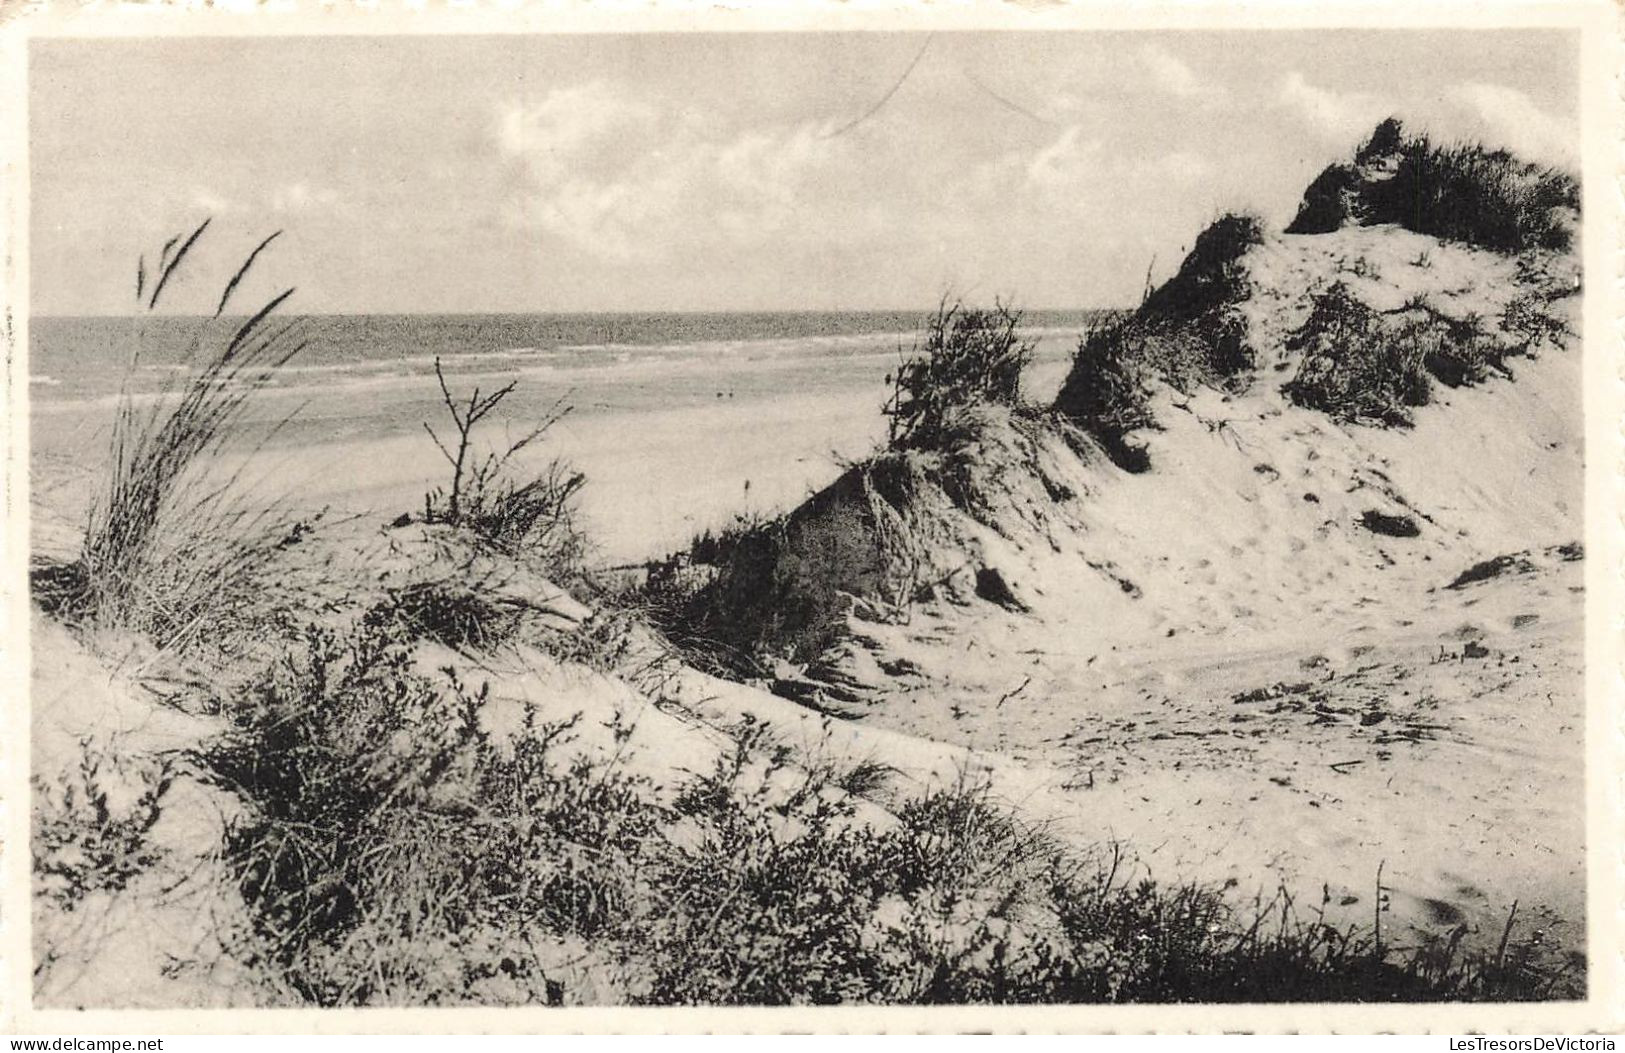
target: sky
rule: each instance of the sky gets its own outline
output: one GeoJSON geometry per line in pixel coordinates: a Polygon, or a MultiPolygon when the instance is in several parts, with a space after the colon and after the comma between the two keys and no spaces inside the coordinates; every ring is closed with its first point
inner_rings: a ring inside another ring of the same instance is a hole
{"type": "Polygon", "coordinates": [[[982,302],[1000,296],[1027,308],[1108,306],[1135,301],[1148,274],[1170,274],[1202,226],[1228,209],[1250,209],[1277,226],[1289,220],[1306,183],[1391,113],[1448,138],[1475,137],[1546,163],[1577,164],[1577,39],[1566,31],[1440,31],[659,34],[460,37],[303,37],[35,40],[30,50],[31,302],[36,314],[126,314],[133,302],[136,258],[211,215],[214,220],[168,300],[171,311],[210,309],[237,262],[267,233],[285,232],[257,263],[246,295],[297,285],[290,308],[309,313],[920,309],[947,293],[982,302]]]}

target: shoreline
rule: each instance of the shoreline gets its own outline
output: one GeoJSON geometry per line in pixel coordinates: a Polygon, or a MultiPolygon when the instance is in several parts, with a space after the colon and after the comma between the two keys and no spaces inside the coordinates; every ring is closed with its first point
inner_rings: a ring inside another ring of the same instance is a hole
{"type": "MultiPolygon", "coordinates": [[[[542,470],[555,456],[587,475],[580,508],[600,562],[620,564],[660,558],[684,548],[699,533],[731,523],[737,516],[772,515],[788,510],[839,474],[843,463],[867,455],[885,438],[885,362],[824,365],[831,383],[808,389],[773,390],[779,374],[743,363],[730,371],[707,370],[688,377],[688,387],[723,393],[668,408],[650,407],[648,393],[626,394],[623,385],[599,385],[569,414],[513,463],[518,475],[542,470]],[[605,403],[605,395],[621,395],[620,404],[605,403]]],[[[424,420],[443,430],[447,423],[432,374],[367,394],[346,388],[301,406],[284,434],[249,456],[225,450],[212,467],[213,478],[242,477],[258,499],[312,513],[326,507],[342,515],[393,517],[420,512],[425,493],[444,482],[448,468],[421,425],[424,420]],[[337,420],[349,432],[357,421],[377,421],[388,435],[325,437],[337,420]],[[351,405],[359,407],[360,418],[346,414],[351,405]]],[[[35,478],[53,477],[57,485],[43,502],[36,486],[33,503],[48,524],[81,523],[91,494],[72,479],[92,480],[106,455],[106,408],[61,407],[34,420],[35,478]]],[[[531,385],[521,376],[512,406],[475,438],[498,445],[505,434],[522,434],[525,407],[546,407],[563,385],[531,385]]],[[[1052,396],[1066,369],[1065,341],[1053,341],[1025,379],[1030,398],[1039,403],[1052,396]]],[[[273,387],[255,396],[263,401],[249,434],[267,434],[290,405],[286,392],[273,387]]],[[[498,384],[506,373],[451,378],[455,391],[498,384]]]]}

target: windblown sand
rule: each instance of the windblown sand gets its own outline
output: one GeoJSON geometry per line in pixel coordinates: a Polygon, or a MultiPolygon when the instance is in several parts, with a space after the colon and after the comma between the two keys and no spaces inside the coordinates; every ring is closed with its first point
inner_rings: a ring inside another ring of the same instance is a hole
{"type": "MultiPolygon", "coordinates": [[[[1267,379],[1245,395],[1159,393],[1150,474],[1131,477],[1101,460],[1076,466],[1077,528],[1034,547],[987,534],[984,555],[1033,587],[1027,612],[933,604],[903,623],[866,627],[853,646],[904,671],[873,682],[873,703],[857,720],[834,720],[753,687],[686,673],[674,690],[693,713],[722,724],[749,712],[824,750],[887,762],[922,786],[979,771],[1006,801],[1084,845],[1120,839],[1157,878],[1223,881],[1243,899],[1288,888],[1301,909],[1366,923],[1436,932],[1461,924],[1492,942],[1516,900],[1519,918],[1567,948],[1584,944],[1583,596],[1581,356],[1576,346],[1514,364],[1515,378],[1447,392],[1406,431],[1342,424],[1287,403],[1267,379]],[[1357,524],[1371,510],[1417,517],[1417,538],[1380,537],[1357,524]],[[1505,573],[1451,589],[1472,565],[1510,555],[1505,573]]],[[[662,554],[739,513],[788,509],[883,438],[882,385],[861,371],[820,388],[667,410],[584,414],[562,423],[528,465],[563,455],[588,474],[583,511],[604,565],[662,554]]],[[[1372,289],[1397,303],[1425,291],[1454,313],[1497,313],[1511,261],[1386,229],[1268,240],[1249,261],[1263,294],[1249,305],[1261,347],[1279,349],[1302,304],[1269,290],[1299,289],[1340,274],[1357,257],[1372,289]],[[1426,247],[1434,258],[1426,270],[1411,262],[1426,247]]],[[[424,436],[269,446],[246,472],[312,506],[378,523],[417,508],[445,469],[424,436]]],[[[76,666],[52,665],[36,685],[36,751],[70,741],[99,696],[70,690],[76,666]]],[[[36,490],[36,549],[67,548],[87,492],[58,472],[36,490]]],[[[1041,399],[1058,385],[1065,348],[1042,355],[1028,388],[1041,399]]],[[[650,709],[636,696],[605,690],[568,696],[585,707],[650,709]]],[[[36,429],[36,469],[56,465],[51,423],[36,429]]],[[[653,767],[689,767],[705,752],[704,736],[653,767]]],[[[37,663],[62,641],[43,633],[35,639],[37,663]]]]}

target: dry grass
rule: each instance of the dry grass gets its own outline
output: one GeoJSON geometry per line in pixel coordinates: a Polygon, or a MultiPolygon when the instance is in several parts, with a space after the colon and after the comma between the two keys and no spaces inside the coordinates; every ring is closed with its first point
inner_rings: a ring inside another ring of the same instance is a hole
{"type": "Polygon", "coordinates": [[[1238,307],[1251,293],[1240,259],[1263,239],[1263,228],[1255,216],[1232,213],[1223,215],[1202,232],[1176,274],[1161,286],[1149,290],[1137,310],[1094,326],[1082,337],[1070,372],[1055,400],[1054,409],[1096,439],[1112,461],[1129,472],[1143,472],[1151,467],[1145,450],[1127,441],[1131,432],[1154,425],[1147,388],[1155,380],[1187,392],[1198,385],[1227,385],[1245,377],[1256,357],[1238,307]]]}
{"type": "Polygon", "coordinates": [[[942,449],[954,445],[963,435],[962,414],[970,408],[988,404],[1014,406],[1019,402],[1021,375],[1032,355],[1033,345],[1018,336],[1019,314],[998,300],[991,310],[971,308],[944,300],[928,324],[924,344],[899,365],[885,410],[889,419],[889,446],[894,449],[942,449]]]}
{"type": "MultiPolygon", "coordinates": [[[[42,568],[35,581],[38,600],[67,619],[143,632],[161,646],[185,645],[207,623],[217,628],[240,607],[252,605],[256,584],[267,564],[298,529],[277,507],[253,507],[243,502],[238,476],[211,482],[203,469],[242,428],[245,403],[273,377],[275,370],[305,348],[297,321],[278,322],[277,313],[295,291],[289,287],[242,320],[225,315],[237,288],[277,233],[256,246],[225,284],[212,317],[196,331],[188,355],[189,374],[143,404],[125,386],[115,418],[106,488],[92,507],[79,559],[68,567],[42,568]]],[[[207,220],[184,239],[167,242],[151,275],[144,258],[138,267],[137,298],[142,311],[154,311],[208,226],[207,220]]],[[[132,376],[143,351],[138,337],[131,351],[132,376]]]]}
{"type": "Polygon", "coordinates": [[[1399,121],[1389,117],[1358,150],[1353,163],[1335,163],[1323,171],[1311,184],[1287,233],[1327,233],[1349,223],[1396,223],[1414,231],[1510,254],[1536,249],[1567,251],[1572,245],[1579,209],[1579,186],[1573,176],[1559,169],[1525,162],[1505,150],[1487,148],[1481,143],[1439,144],[1424,135],[1407,137],[1399,121]]]}

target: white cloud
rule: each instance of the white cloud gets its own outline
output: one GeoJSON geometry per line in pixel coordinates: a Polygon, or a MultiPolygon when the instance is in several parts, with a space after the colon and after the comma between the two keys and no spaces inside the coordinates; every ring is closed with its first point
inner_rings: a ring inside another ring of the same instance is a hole
{"type": "Polygon", "coordinates": [[[1147,43],[1138,48],[1108,55],[1087,64],[1076,64],[1058,72],[1042,73],[1034,96],[1042,101],[1037,105],[1044,115],[1057,121],[1075,119],[1095,105],[1115,106],[1124,92],[1150,96],[1168,96],[1192,106],[1207,108],[1227,103],[1232,98],[1225,87],[1201,76],[1184,60],[1159,43],[1147,43]]]}
{"type": "Polygon", "coordinates": [[[337,193],[331,189],[313,185],[307,181],[301,180],[291,183],[277,186],[270,192],[269,203],[271,210],[278,213],[302,212],[317,207],[327,207],[336,203],[338,199],[337,193]]]}
{"type": "Polygon", "coordinates": [[[1029,184],[1046,191],[1061,191],[1074,190],[1101,166],[1096,163],[1101,159],[1102,143],[1098,138],[1084,138],[1081,127],[1075,124],[1066,127],[1056,139],[1036,152],[1023,166],[1026,179],[1029,184]]]}
{"type": "Polygon", "coordinates": [[[1021,271],[1019,261],[1028,257],[1073,275],[1080,284],[1063,295],[1079,302],[1128,302],[1137,292],[1149,260],[1176,260],[1192,234],[1230,202],[1233,181],[1214,158],[1181,145],[1128,149],[1096,127],[1079,122],[1067,126],[1033,148],[1012,151],[979,166],[961,183],[958,199],[933,222],[948,225],[957,216],[962,229],[954,231],[960,259],[979,259],[988,273],[1020,273],[1031,287],[1053,287],[1056,278],[1021,271]],[[1015,257],[977,252],[982,243],[996,250],[1019,247],[1015,257]]]}
{"type": "Polygon", "coordinates": [[[1312,132],[1325,141],[1352,148],[1388,113],[1388,107],[1375,95],[1360,92],[1340,93],[1313,85],[1300,71],[1291,71],[1280,80],[1276,97],[1277,103],[1295,112],[1308,126],[1312,132]]]}
{"type": "Polygon", "coordinates": [[[1028,246],[1037,255],[1063,253],[1075,258],[1107,259],[1126,251],[1135,259],[1110,278],[1119,285],[1088,290],[1088,296],[1105,301],[1127,296],[1151,252],[1174,255],[1178,245],[1228,198],[1217,163],[1187,148],[1126,150],[1074,123],[1034,149],[1012,152],[978,167],[961,185],[958,198],[939,223],[957,215],[966,228],[960,232],[969,242],[986,238],[989,217],[998,216],[997,231],[1008,244],[1028,246]],[[1135,247],[1125,248],[1125,216],[1134,216],[1135,247]]]}
{"type": "Polygon", "coordinates": [[[1110,198],[1155,200],[1158,192],[1170,186],[1191,187],[1212,175],[1216,169],[1210,160],[1190,150],[1174,150],[1170,152],[1110,150],[1100,137],[1086,136],[1081,125],[1068,125],[1052,140],[1030,154],[1010,154],[985,170],[980,180],[985,188],[997,185],[998,193],[1039,194],[1051,199],[1046,204],[1084,203],[1110,198]],[[1021,186],[1008,186],[1008,174],[1020,171],[1021,186]]]}
{"type": "MultiPolygon", "coordinates": [[[[631,98],[613,84],[597,81],[553,91],[536,104],[510,103],[500,113],[497,141],[505,154],[525,166],[528,196],[521,211],[524,220],[602,257],[632,261],[668,258],[706,246],[759,244],[776,237],[816,209],[804,199],[833,177],[846,149],[819,124],[804,123],[736,129],[669,104],[655,104],[631,98]]],[[[829,234],[841,224],[806,222],[803,235],[829,234]]]]}
{"type": "Polygon", "coordinates": [[[1148,44],[1141,49],[1140,58],[1153,83],[1167,93],[1184,98],[1194,97],[1203,93],[1203,86],[1197,76],[1187,64],[1160,45],[1148,44]]]}
{"type": "Polygon", "coordinates": [[[1461,84],[1451,89],[1447,97],[1450,103],[1465,113],[1471,132],[1483,138],[1488,145],[1504,147],[1530,160],[1551,164],[1573,165],[1578,158],[1578,140],[1575,122],[1561,119],[1542,110],[1524,93],[1503,85],[1475,81],[1461,84]]]}
{"type": "Polygon", "coordinates": [[[1573,164],[1579,154],[1575,121],[1545,112],[1524,93],[1504,85],[1479,81],[1466,81],[1430,98],[1395,99],[1364,92],[1340,93],[1313,85],[1298,71],[1282,78],[1277,93],[1277,104],[1292,110],[1325,142],[1350,150],[1370,133],[1378,121],[1391,114],[1401,118],[1410,132],[1425,132],[1439,141],[1480,140],[1492,148],[1505,148],[1526,159],[1547,164],[1573,164]]]}
{"type": "Polygon", "coordinates": [[[1181,150],[1153,159],[1149,162],[1152,169],[1162,174],[1174,182],[1184,186],[1193,186],[1210,178],[1215,172],[1215,166],[1207,158],[1193,152],[1181,150]]]}
{"type": "Polygon", "coordinates": [[[231,200],[208,188],[200,187],[193,187],[192,204],[204,212],[217,215],[226,213],[233,210],[235,206],[231,200]]]}
{"type": "Polygon", "coordinates": [[[612,167],[634,158],[640,144],[645,144],[660,131],[660,114],[654,107],[628,97],[604,81],[598,80],[552,90],[537,103],[508,102],[500,111],[498,141],[505,154],[524,158],[533,168],[545,171],[583,167],[612,167]]]}

